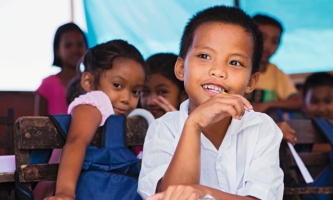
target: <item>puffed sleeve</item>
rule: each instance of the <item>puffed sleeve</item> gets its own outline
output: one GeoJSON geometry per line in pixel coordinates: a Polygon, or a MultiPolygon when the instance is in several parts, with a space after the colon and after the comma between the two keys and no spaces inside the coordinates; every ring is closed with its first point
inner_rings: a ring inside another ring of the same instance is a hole
{"type": "Polygon", "coordinates": [[[72,111],[76,106],[86,104],[91,105],[95,107],[101,112],[102,116],[102,120],[100,126],[103,126],[106,120],[110,115],[114,114],[114,111],[111,102],[109,98],[104,92],[100,91],[92,91],[75,98],[75,100],[69,105],[68,110],[68,114],[71,114],[72,111]]]}
{"type": "Polygon", "coordinates": [[[253,156],[251,160],[248,164],[248,169],[244,177],[244,187],[239,189],[236,193],[243,196],[253,196],[263,200],[281,200],[283,195],[283,172],[280,167],[279,162],[279,149],[282,138],[282,132],[272,119],[267,116],[268,115],[263,114],[262,117],[263,121],[260,126],[259,132],[257,138],[257,143],[253,151],[253,156]]]}

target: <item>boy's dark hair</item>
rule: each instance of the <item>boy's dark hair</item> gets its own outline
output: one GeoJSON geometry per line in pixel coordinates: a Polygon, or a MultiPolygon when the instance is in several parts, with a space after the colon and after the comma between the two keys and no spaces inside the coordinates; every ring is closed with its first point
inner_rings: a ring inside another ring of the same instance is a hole
{"type": "Polygon", "coordinates": [[[261,14],[257,14],[253,16],[253,20],[259,25],[271,25],[276,27],[280,29],[280,34],[281,32],[280,36],[281,35],[283,31],[283,27],[281,23],[276,19],[270,16],[261,14]]]}
{"type": "Polygon", "coordinates": [[[73,31],[77,31],[81,33],[84,39],[85,44],[88,49],[88,43],[85,35],[83,31],[74,23],[66,23],[59,27],[58,28],[55,34],[53,44],[53,53],[54,59],[52,65],[60,67],[62,67],[62,63],[60,58],[56,55],[57,50],[59,49],[59,45],[61,40],[62,35],[68,32],[73,31]]]}
{"type": "Polygon", "coordinates": [[[178,56],[172,53],[158,53],[149,57],[146,61],[146,63],[149,68],[149,73],[148,77],[149,79],[149,75],[158,74],[160,74],[171,81],[179,87],[180,92],[185,90],[183,81],[181,81],[175,76],[174,69],[175,64],[178,57],[178,56]]]}
{"type": "Polygon", "coordinates": [[[305,98],[307,94],[308,90],[309,90],[312,88],[318,87],[321,86],[328,86],[332,88],[333,90],[333,75],[330,74],[326,72],[316,72],[307,77],[304,83],[303,88],[303,98],[305,98]]]}
{"type": "Polygon", "coordinates": [[[114,60],[120,58],[126,58],[131,59],[141,64],[144,71],[147,75],[147,68],[144,60],[140,52],[134,46],[123,40],[117,39],[119,40],[112,40],[108,42],[97,45],[87,51],[83,58],[83,68],[84,66],[83,72],[91,72],[94,76],[94,83],[96,87],[99,83],[100,76],[104,71],[112,68],[114,60]]]}
{"type": "Polygon", "coordinates": [[[205,23],[214,22],[220,22],[230,24],[238,25],[244,28],[246,32],[250,33],[253,39],[254,44],[253,48],[252,65],[252,73],[258,72],[261,58],[262,54],[263,44],[263,40],[262,35],[256,24],[254,22],[251,17],[241,10],[237,8],[233,7],[223,6],[214,6],[201,11],[197,13],[189,20],[184,29],[180,44],[180,57],[185,58],[188,51],[193,42],[194,35],[197,28],[201,25],[205,23]]]}

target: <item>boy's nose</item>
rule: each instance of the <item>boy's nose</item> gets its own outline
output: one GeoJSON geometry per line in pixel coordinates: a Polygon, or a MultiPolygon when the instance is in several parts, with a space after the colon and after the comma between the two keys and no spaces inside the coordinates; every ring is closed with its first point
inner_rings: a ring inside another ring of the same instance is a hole
{"type": "Polygon", "coordinates": [[[220,66],[214,65],[216,66],[212,66],[209,73],[211,74],[209,75],[215,76],[219,78],[226,78],[226,72],[223,66],[219,65],[220,66]]]}

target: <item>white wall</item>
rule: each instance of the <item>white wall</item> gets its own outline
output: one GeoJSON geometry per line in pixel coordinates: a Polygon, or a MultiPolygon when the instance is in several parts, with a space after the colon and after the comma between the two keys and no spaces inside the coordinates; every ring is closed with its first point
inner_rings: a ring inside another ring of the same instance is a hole
{"type": "MultiPolygon", "coordinates": [[[[51,66],[53,59],[53,40],[55,32],[58,26],[71,21],[70,0],[0,0],[0,87],[0,91],[35,91],[44,77],[58,72],[59,68],[51,66]]],[[[86,32],[86,28],[82,0],[74,0],[74,21],[86,32]]]]}

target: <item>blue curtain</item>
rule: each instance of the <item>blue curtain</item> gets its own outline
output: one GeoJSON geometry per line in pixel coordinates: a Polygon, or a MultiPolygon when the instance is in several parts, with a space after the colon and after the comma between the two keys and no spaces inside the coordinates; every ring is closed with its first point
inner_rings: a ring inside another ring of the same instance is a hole
{"type": "Polygon", "coordinates": [[[282,36],[282,42],[275,55],[271,58],[271,62],[275,63],[281,69],[287,73],[296,73],[322,71],[333,71],[332,57],[333,53],[333,22],[332,18],[333,8],[333,0],[268,0],[240,0],[240,7],[252,16],[253,15],[258,13],[270,15],[282,22],[284,29],[284,33],[282,36]]]}
{"type": "MultiPolygon", "coordinates": [[[[84,5],[87,24],[89,45],[93,46],[99,43],[118,38],[124,39],[133,44],[140,50],[145,58],[157,52],[169,52],[178,53],[178,46],[183,28],[187,21],[194,13],[207,7],[219,4],[229,5],[233,5],[234,0],[168,0],[164,1],[160,0],[126,0],[96,1],[84,0],[84,5]]],[[[332,18],[333,8],[333,4],[332,0],[320,0],[316,1],[310,0],[239,0],[240,8],[252,16],[257,13],[267,14],[275,17],[282,22],[285,30],[280,46],[271,60],[275,64],[286,73],[298,73],[318,71],[333,71],[333,66],[330,59],[333,53],[333,22],[332,18]]]]}
{"type": "Polygon", "coordinates": [[[233,0],[146,0],[124,0],[98,1],[83,0],[84,4],[88,33],[88,38],[90,46],[104,42],[113,39],[124,39],[138,48],[145,58],[149,57],[152,54],[159,52],[172,52],[178,54],[178,46],[183,28],[190,17],[196,12],[207,7],[219,4],[229,5],[233,5],[233,0]]]}

